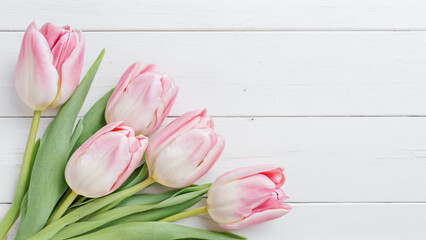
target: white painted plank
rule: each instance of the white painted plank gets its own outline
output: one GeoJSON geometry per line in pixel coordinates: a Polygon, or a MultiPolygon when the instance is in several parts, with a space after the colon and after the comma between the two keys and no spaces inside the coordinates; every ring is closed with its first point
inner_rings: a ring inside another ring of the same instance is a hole
{"type": "Polygon", "coordinates": [[[42,23],[47,21],[56,22],[60,24],[69,24],[78,28],[94,30],[210,30],[242,30],[265,29],[269,30],[298,29],[426,29],[426,17],[424,13],[426,2],[419,0],[352,0],[348,1],[334,0],[266,0],[262,1],[250,0],[209,0],[201,2],[194,0],[184,0],[178,1],[168,0],[159,2],[154,0],[141,1],[137,0],[109,1],[96,0],[88,2],[83,0],[67,1],[46,0],[42,1],[20,0],[2,0],[0,4],[0,30],[23,30],[33,20],[42,23]]]}
{"type": "MultiPolygon", "coordinates": [[[[426,204],[356,204],[304,204],[292,204],[293,210],[287,215],[279,219],[244,229],[231,231],[246,237],[251,240],[273,240],[277,239],[294,240],[390,240],[406,240],[424,239],[426,232],[424,225],[426,221],[426,204]]],[[[206,215],[190,218],[176,222],[183,225],[218,231],[225,231],[206,215]]]]}
{"type": "MultiPolygon", "coordinates": [[[[273,240],[277,239],[296,240],[339,240],[343,239],[352,240],[396,240],[405,239],[410,240],[423,239],[426,234],[426,228],[423,227],[426,220],[426,204],[403,204],[399,203],[385,204],[380,203],[376,204],[301,204],[294,203],[292,212],[285,216],[279,219],[240,230],[234,230],[233,232],[249,238],[251,240],[273,240]]],[[[212,221],[208,215],[203,215],[178,221],[177,224],[211,230],[218,231],[226,231],[212,221]]],[[[0,204],[0,218],[4,215],[8,207],[8,204],[0,204]]],[[[11,240],[16,230],[14,227],[6,240],[11,240]]]]}
{"type": "MultiPolygon", "coordinates": [[[[144,33],[129,32],[125,33],[87,33],[87,52],[84,73],[104,46],[107,50],[106,55],[86,104],[84,110],[104,93],[116,84],[122,73],[133,62],[139,60],[149,63],[157,63],[160,70],[174,76],[181,88],[176,104],[171,114],[175,116],[196,108],[207,107],[212,115],[219,116],[288,116],[337,115],[426,115],[426,109],[421,103],[426,102],[426,69],[426,32],[240,32],[236,33],[228,32],[203,33],[197,32],[156,32],[144,33]]],[[[0,103],[0,115],[5,116],[32,116],[31,111],[18,99],[13,87],[13,74],[19,50],[22,33],[0,33],[0,44],[4,49],[0,57],[0,103]]]]}
{"type": "MultiPolygon", "coordinates": [[[[426,152],[424,141],[426,134],[426,118],[398,118],[228,118],[215,118],[216,130],[227,138],[227,144],[223,155],[214,167],[199,183],[211,182],[218,176],[228,170],[244,166],[265,163],[275,163],[284,167],[287,180],[284,189],[291,202],[426,202],[426,192],[422,190],[426,181],[426,164],[424,160],[426,152]]],[[[3,135],[0,139],[0,202],[10,202],[14,191],[30,119],[0,119],[0,131],[3,135]]],[[[48,119],[42,119],[40,132],[46,127],[48,119]]]]}

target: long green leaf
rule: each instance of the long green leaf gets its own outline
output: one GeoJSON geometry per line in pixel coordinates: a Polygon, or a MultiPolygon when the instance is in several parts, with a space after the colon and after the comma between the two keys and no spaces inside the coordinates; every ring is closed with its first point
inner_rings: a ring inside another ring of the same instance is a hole
{"type": "Polygon", "coordinates": [[[158,197],[158,202],[152,201],[153,202],[146,201],[148,196],[132,196],[130,202],[126,202],[119,207],[114,209],[110,208],[106,208],[110,211],[102,211],[99,213],[94,214],[83,220],[102,220],[103,224],[109,221],[105,219],[116,219],[136,213],[153,209],[162,208],[171,206],[176,205],[194,198],[200,196],[204,195],[208,190],[210,184],[206,184],[204,185],[187,187],[178,191],[168,198],[165,196],[169,193],[164,193],[163,195],[152,197],[150,198],[154,198],[158,197]],[[162,198],[164,200],[159,200],[162,198]]]}
{"type": "MultiPolygon", "coordinates": [[[[119,207],[113,209],[100,214],[95,215],[83,221],[69,225],[56,234],[53,239],[64,239],[80,235],[87,232],[97,229],[104,225],[133,215],[145,213],[150,210],[161,209],[161,211],[148,214],[151,218],[155,217],[164,216],[163,218],[179,212],[193,205],[200,200],[209,188],[210,184],[188,187],[184,189],[176,191],[176,190],[167,192],[160,194],[142,194],[133,196],[121,203],[119,207]]],[[[155,219],[145,218],[145,221],[152,220],[157,220],[162,218],[155,219]]]]}
{"type": "Polygon", "coordinates": [[[30,172],[32,172],[33,167],[35,160],[36,157],[40,146],[41,139],[40,138],[35,142],[31,156],[31,161],[32,165],[30,165],[30,172]]]}
{"type": "Polygon", "coordinates": [[[104,55],[104,50],[103,50],[82,81],[72,96],[62,107],[55,118],[50,124],[43,135],[33,168],[30,185],[29,186],[26,212],[21,215],[21,223],[17,235],[15,239],[20,240],[27,239],[39,231],[46,223],[57,202],[66,189],[67,185],[64,178],[64,171],[71,149],[70,142],[74,125],[99,66],[104,55]]]}
{"type": "Polygon", "coordinates": [[[120,207],[136,205],[141,205],[158,203],[167,199],[175,195],[178,191],[179,190],[173,190],[158,194],[138,194],[131,197],[123,201],[118,205],[115,207],[120,207]]]}
{"type": "Polygon", "coordinates": [[[97,231],[103,228],[129,222],[139,222],[156,221],[172,215],[176,214],[193,206],[197,203],[204,197],[200,196],[177,205],[169,207],[157,209],[154,209],[130,215],[108,223],[102,226],[98,227],[98,221],[90,221],[78,222],[70,225],[66,227],[59,232],[52,238],[49,240],[61,240],[68,239],[74,237],[97,231]]]}
{"type": "Polygon", "coordinates": [[[133,214],[131,215],[106,224],[105,226],[110,226],[128,222],[135,222],[156,221],[178,213],[182,211],[191,207],[200,201],[203,197],[204,196],[198,196],[194,198],[185,202],[168,207],[153,209],[144,212],[133,214]]]}
{"type": "Polygon", "coordinates": [[[71,240],[102,240],[109,239],[132,240],[148,239],[157,240],[166,240],[189,239],[212,240],[246,239],[245,238],[234,234],[221,232],[216,232],[187,227],[169,223],[159,222],[140,222],[136,223],[126,223],[106,228],[93,233],[74,238],[71,240]]]}

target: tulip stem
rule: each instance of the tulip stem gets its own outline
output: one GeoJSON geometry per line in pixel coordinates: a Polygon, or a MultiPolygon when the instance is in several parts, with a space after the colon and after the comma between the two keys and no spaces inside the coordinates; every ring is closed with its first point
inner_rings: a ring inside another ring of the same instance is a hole
{"type": "Polygon", "coordinates": [[[77,221],[95,212],[112,203],[116,201],[125,199],[141,191],[147,187],[155,182],[154,178],[150,177],[130,188],[117,192],[111,194],[91,201],[84,205],[77,208],[56,221],[55,221],[48,225],[46,227],[27,240],[47,240],[51,238],[64,227],[77,221]]]}
{"type": "Polygon", "coordinates": [[[207,206],[203,206],[201,207],[195,208],[184,211],[170,216],[163,219],[159,220],[159,222],[173,222],[182,219],[186,218],[203,214],[208,213],[207,208],[207,206]]]}
{"type": "Polygon", "coordinates": [[[50,218],[47,224],[51,224],[50,223],[55,221],[62,217],[62,216],[73,202],[78,195],[76,192],[72,191],[70,191],[70,193],[65,198],[65,199],[53,213],[50,218]]]}
{"type": "Polygon", "coordinates": [[[75,205],[83,203],[87,198],[83,196],[81,196],[75,203],[75,205]]]}
{"type": "Polygon", "coordinates": [[[13,201],[10,208],[0,223],[0,239],[4,239],[6,235],[10,228],[16,220],[19,214],[22,201],[26,192],[27,192],[29,184],[33,163],[32,158],[31,158],[34,146],[38,128],[41,114],[41,111],[34,111],[30,130],[25,150],[24,155],[17,186],[13,201]]]}

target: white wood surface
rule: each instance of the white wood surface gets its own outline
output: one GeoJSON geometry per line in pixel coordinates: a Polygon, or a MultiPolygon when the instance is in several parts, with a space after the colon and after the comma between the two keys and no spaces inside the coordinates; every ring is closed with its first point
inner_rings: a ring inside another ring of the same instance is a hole
{"type": "MultiPolygon", "coordinates": [[[[176,104],[171,114],[177,116],[192,108],[207,107],[213,116],[294,116],[377,115],[426,115],[426,109],[422,104],[426,90],[426,32],[366,32],[362,31],[346,32],[158,32],[105,32],[87,33],[87,51],[84,71],[89,67],[104,46],[107,50],[105,58],[88,99],[85,109],[117,83],[121,75],[130,64],[138,60],[157,64],[160,71],[166,72],[174,77],[181,88],[176,104]]],[[[0,112],[5,116],[32,116],[31,110],[21,102],[15,93],[12,79],[17,58],[23,33],[0,33],[0,43],[3,48],[0,60],[0,79],[4,79],[0,84],[0,101],[12,103],[0,105],[0,112]]],[[[54,115],[48,111],[45,115],[54,115]]]]}
{"type": "Polygon", "coordinates": [[[66,1],[44,0],[40,1],[22,0],[1,0],[0,5],[0,14],[10,21],[0,21],[0,29],[7,30],[23,30],[29,22],[35,19],[41,22],[54,21],[63,24],[72,24],[86,30],[200,30],[296,30],[314,29],[319,30],[336,30],[347,29],[351,30],[366,29],[390,29],[395,30],[416,29],[421,30],[426,29],[425,2],[421,0],[277,0],[206,0],[201,4],[196,0],[163,1],[149,0],[140,1],[136,0],[109,1],[99,0],[86,1],[82,0],[66,1]]]}
{"type": "MultiPolygon", "coordinates": [[[[356,204],[348,203],[338,204],[322,203],[318,204],[306,203],[294,203],[293,206],[297,214],[290,214],[269,224],[263,224],[240,230],[234,232],[241,235],[250,236],[249,239],[294,240],[327,239],[338,239],[359,240],[357,239],[380,240],[423,239],[421,237],[426,235],[426,230],[423,225],[426,221],[426,204],[419,204],[391,203],[387,204],[379,203],[368,203],[356,204]],[[412,220],[407,225],[407,219],[412,220]]],[[[178,222],[181,224],[193,227],[194,221],[205,228],[212,230],[220,231],[222,229],[206,215],[201,215],[196,220],[186,219],[178,222]]]]}
{"type": "MultiPolygon", "coordinates": [[[[305,240],[318,239],[379,240],[424,239],[421,237],[426,235],[426,228],[423,226],[426,221],[426,204],[422,203],[411,204],[401,203],[365,203],[357,204],[347,203],[339,204],[321,203],[317,204],[307,203],[292,203],[293,211],[297,212],[271,222],[240,230],[235,230],[232,232],[246,236],[250,239],[269,240],[305,240]],[[411,220],[407,224],[407,219],[411,220]]],[[[206,229],[217,231],[225,231],[206,215],[201,216],[195,217],[178,221],[177,223],[187,226],[195,226],[206,229]]],[[[0,204],[0,216],[6,212],[8,204],[0,204]]],[[[11,231],[16,231],[16,225],[11,231]]]]}
{"type": "MultiPolygon", "coordinates": [[[[201,179],[200,183],[210,182],[227,170],[242,166],[260,163],[276,163],[284,167],[287,178],[285,189],[292,202],[425,202],[426,192],[418,190],[424,186],[426,167],[424,160],[426,152],[422,139],[426,136],[426,118],[310,118],[278,118],[274,117],[248,118],[230,118],[216,117],[215,122],[215,129],[226,137],[227,143],[224,153],[211,172],[201,179]]],[[[4,134],[0,140],[0,189],[7,189],[0,197],[0,202],[11,202],[14,184],[10,179],[17,180],[20,163],[24,146],[20,143],[25,142],[30,119],[0,119],[0,132],[4,134]]],[[[44,130],[50,119],[42,119],[40,131],[44,130]]]]}
{"type": "MultiPolygon", "coordinates": [[[[158,64],[160,70],[174,76],[181,89],[170,119],[194,108],[206,107],[215,120],[217,131],[226,137],[227,145],[223,156],[210,173],[199,181],[208,182],[229,169],[263,162],[276,163],[284,166],[287,179],[284,189],[294,209],[286,216],[278,220],[235,232],[254,240],[275,239],[425,239],[426,209],[426,104],[426,2],[419,0],[260,0],[156,1],[152,0],[104,1],[2,0],[0,6],[0,216],[4,215],[12,198],[30,122],[31,111],[17,97],[13,87],[13,76],[23,31],[33,19],[40,26],[46,21],[69,25],[86,31],[87,47],[84,72],[104,46],[108,50],[81,115],[105,92],[115,85],[124,70],[134,61],[158,64]]],[[[221,230],[207,215],[178,222],[185,225],[221,230]]],[[[55,111],[45,111],[38,134],[43,132],[55,111]]]]}

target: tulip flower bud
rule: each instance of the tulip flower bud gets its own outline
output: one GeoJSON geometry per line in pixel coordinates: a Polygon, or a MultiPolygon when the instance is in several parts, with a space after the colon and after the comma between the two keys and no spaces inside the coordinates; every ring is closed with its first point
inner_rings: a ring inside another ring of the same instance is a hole
{"type": "Polygon", "coordinates": [[[278,218],[288,213],[292,207],[282,202],[287,198],[281,188],[284,182],[285,178],[280,167],[273,165],[258,165],[234,170],[226,173],[215,180],[208,192],[207,205],[208,211],[213,220],[220,224],[223,227],[229,229],[238,229],[278,218]]]}
{"type": "Polygon", "coordinates": [[[135,136],[133,129],[125,126],[123,122],[115,122],[107,125],[101,129],[92,136],[79,148],[74,153],[67,164],[65,172],[65,177],[68,184],[73,191],[77,194],[92,198],[101,197],[110,193],[117,189],[130,175],[137,167],[148,144],[148,140],[144,135],[135,136]]]}
{"type": "Polygon", "coordinates": [[[61,105],[68,100],[75,90],[79,83],[82,66],[85,47],[85,40],[82,32],[76,32],[68,26],[62,27],[58,27],[51,23],[46,23],[39,31],[36,27],[34,23],[31,23],[25,33],[22,43],[15,74],[15,88],[20,98],[30,107],[38,111],[43,110],[51,106],[56,107],[61,105]]]}
{"type": "Polygon", "coordinates": [[[110,98],[106,107],[105,118],[107,122],[124,121],[126,125],[132,127],[136,133],[148,136],[157,130],[169,113],[173,105],[178,92],[178,88],[172,79],[166,75],[161,74],[155,71],[155,65],[143,66],[139,61],[130,66],[123,75],[110,98]]]}
{"type": "Polygon", "coordinates": [[[148,147],[146,155],[146,161],[151,177],[161,184],[169,187],[178,188],[182,188],[191,185],[207,172],[213,165],[219,157],[223,150],[225,142],[223,137],[215,133],[213,129],[213,121],[210,117],[206,116],[206,110],[200,110],[189,112],[176,119],[157,134],[151,141],[148,147]]]}

